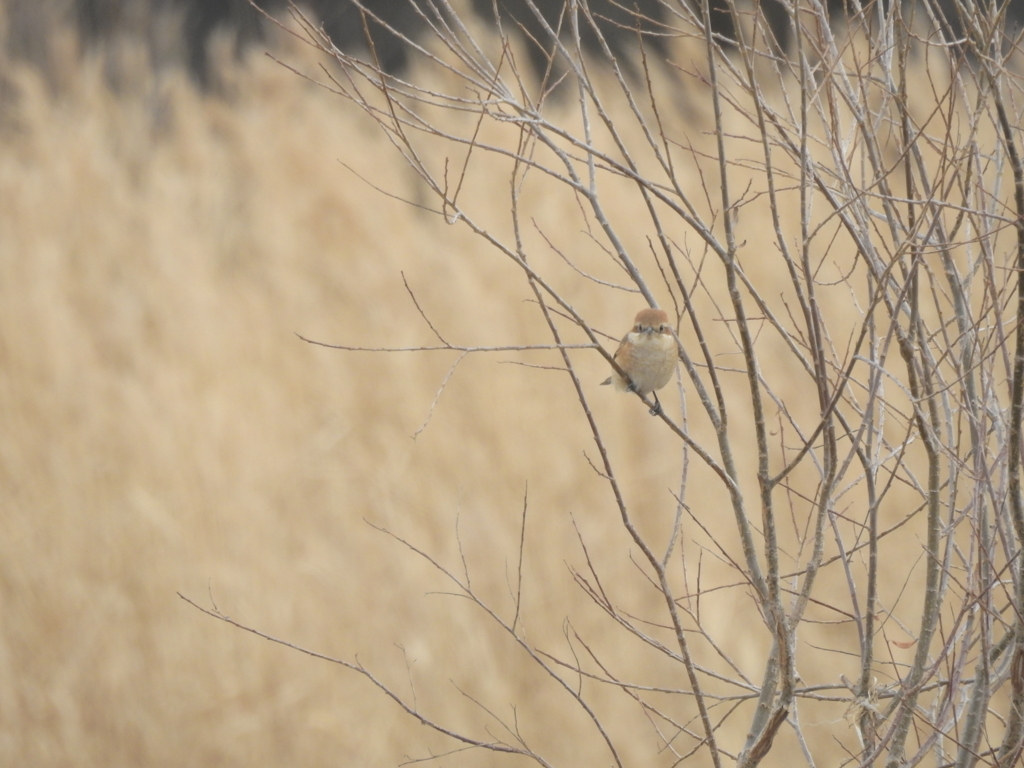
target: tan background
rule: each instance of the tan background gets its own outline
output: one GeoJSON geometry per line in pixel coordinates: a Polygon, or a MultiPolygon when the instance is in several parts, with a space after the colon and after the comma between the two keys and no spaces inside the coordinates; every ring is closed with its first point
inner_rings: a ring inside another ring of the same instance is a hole
{"type": "MultiPolygon", "coordinates": [[[[605,486],[586,463],[597,456],[566,376],[511,363],[558,364],[551,353],[477,355],[463,361],[416,440],[455,354],[353,354],[310,346],[295,336],[366,346],[411,346],[436,342],[404,292],[402,272],[441,333],[459,345],[550,343],[517,269],[464,231],[379,194],[337,162],[339,158],[390,191],[415,199],[423,192],[371,124],[348,106],[256,54],[227,72],[226,96],[201,96],[181,73],[137,71],[117,96],[105,84],[103,62],[91,58],[66,70],[58,97],[31,71],[9,69],[17,93],[0,138],[0,681],[0,762],[6,765],[391,765],[453,746],[406,717],[358,675],[274,645],[206,617],[177,597],[178,592],[297,645],[366,664],[430,715],[482,739],[499,730],[457,687],[508,719],[515,705],[524,735],[556,763],[607,765],[608,755],[580,711],[467,601],[437,594],[451,587],[413,555],[366,523],[388,527],[461,573],[457,534],[476,586],[509,619],[523,497],[529,487],[525,597],[529,639],[567,659],[563,619],[613,658],[617,675],[654,685],[685,688],[682,670],[626,638],[573,585],[569,567],[584,568],[573,520],[600,558],[602,578],[630,609],[663,623],[665,613],[629,560],[636,557],[605,486]]],[[[681,447],[636,401],[596,387],[608,368],[590,351],[574,353],[642,529],[661,545],[673,515],[681,447]]],[[[746,672],[756,678],[766,636],[742,587],[705,601],[702,618],[746,672]]],[[[621,695],[590,688],[627,758],[669,765],[643,715],[621,695]]],[[[642,299],[601,291],[567,269],[551,266],[567,296],[605,332],[621,335],[642,299]]],[[[571,200],[553,200],[533,213],[562,246],[588,248],[571,200]]],[[[856,743],[840,703],[820,711],[811,739],[825,759],[856,743]]],[[[483,164],[464,192],[493,207],[497,230],[509,203],[501,166],[483,164]]],[[[687,500],[738,556],[730,518],[709,486],[691,485],[687,500]]],[[[834,655],[821,680],[855,674],[855,658],[834,655]]],[[[736,576],[706,553],[703,578],[735,584],[736,576]]],[[[441,764],[506,765],[504,759],[472,751],[441,764]]],[[[846,651],[856,650],[850,636],[827,626],[812,628],[846,651]]],[[[732,751],[741,744],[745,715],[726,736],[732,751]]],[[[638,229],[627,244],[642,254],[647,230],[638,229]]],[[[696,142],[704,115],[689,101],[696,142]]],[[[784,729],[778,752],[795,748],[784,729]]],[[[685,718],[688,703],[664,703],[685,718]]]]}

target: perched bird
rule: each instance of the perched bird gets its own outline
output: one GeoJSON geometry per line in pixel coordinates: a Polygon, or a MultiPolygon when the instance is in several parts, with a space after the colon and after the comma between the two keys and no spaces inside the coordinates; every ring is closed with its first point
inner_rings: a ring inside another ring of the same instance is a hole
{"type": "Polygon", "coordinates": [[[628,378],[624,378],[616,372],[601,385],[614,384],[617,390],[637,393],[642,396],[654,394],[655,405],[649,413],[656,415],[662,410],[655,391],[667,384],[675,371],[678,360],[678,354],[675,336],[666,313],[658,309],[643,309],[636,315],[633,329],[624,336],[614,356],[614,360],[623,370],[628,378]]]}

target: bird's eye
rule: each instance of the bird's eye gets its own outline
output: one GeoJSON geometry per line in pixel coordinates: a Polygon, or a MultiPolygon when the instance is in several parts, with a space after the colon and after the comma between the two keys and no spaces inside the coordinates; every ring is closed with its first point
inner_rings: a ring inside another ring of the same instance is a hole
{"type": "Polygon", "coordinates": [[[669,331],[669,327],[664,324],[660,326],[660,332],[664,333],[668,333],[669,331]]]}

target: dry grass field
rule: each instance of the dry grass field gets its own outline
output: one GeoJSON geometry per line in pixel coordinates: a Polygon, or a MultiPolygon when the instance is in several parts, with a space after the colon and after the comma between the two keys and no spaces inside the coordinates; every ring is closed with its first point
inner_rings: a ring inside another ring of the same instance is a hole
{"type": "MultiPolygon", "coordinates": [[[[366,524],[384,525],[456,563],[456,529],[495,596],[507,598],[505,562],[515,565],[523,491],[530,486],[530,547],[541,549],[526,593],[555,616],[553,644],[574,590],[562,559],[579,558],[569,513],[595,537],[627,552],[608,501],[581,451],[588,445],[567,385],[551,372],[506,364],[524,356],[494,355],[465,360],[439,401],[428,427],[413,440],[455,355],[348,354],[307,345],[295,333],[329,342],[403,346],[433,342],[402,286],[403,273],[437,326],[456,343],[517,345],[546,339],[517,274],[456,229],[378,194],[336,161],[340,158],[381,185],[414,196],[415,187],[383,140],[352,109],[256,55],[230,74],[232,93],[226,98],[199,95],[182,73],[145,76],[119,97],[106,88],[102,63],[92,58],[68,72],[59,98],[29,69],[13,73],[17,92],[0,145],[0,370],[3,628],[0,639],[0,763],[38,766],[185,765],[386,765],[440,743],[355,676],[214,622],[178,599],[177,592],[308,648],[365,662],[400,687],[412,673],[422,707],[451,697],[453,681],[482,696],[556,718],[565,702],[541,700],[513,649],[478,632],[476,615],[455,601],[429,594],[445,585],[395,543],[366,524]]],[[[638,476],[666,494],[676,450],[658,459],[661,435],[637,404],[606,391],[607,408],[621,417],[638,476]]],[[[619,333],[635,309],[629,301],[606,311],[608,331],[619,333]]],[[[604,364],[592,354],[592,384],[606,376],[604,364]]]]}
{"type": "MultiPolygon", "coordinates": [[[[298,646],[363,664],[430,715],[486,739],[489,720],[480,705],[517,720],[534,745],[561,765],[608,764],[603,744],[571,700],[425,562],[378,529],[388,528],[462,574],[501,612],[511,615],[524,497],[528,500],[523,587],[527,634],[534,644],[566,657],[568,627],[613,654],[620,632],[575,586],[570,568],[585,569],[577,526],[611,591],[628,594],[631,607],[663,623],[663,604],[632,563],[637,557],[603,481],[590,464],[595,448],[571,386],[551,351],[468,355],[432,404],[457,354],[344,352],[311,345],[297,337],[365,347],[412,347],[436,343],[402,281],[446,340],[468,346],[551,343],[521,272],[464,230],[375,191],[366,181],[412,200],[423,195],[417,181],[365,115],[257,53],[224,68],[224,94],[201,95],[179,71],[150,72],[140,54],[122,50],[120,88],[110,89],[108,60],[68,56],[56,91],[32,70],[5,61],[11,87],[0,131],[0,680],[0,764],[30,766],[282,766],[393,765],[452,749],[356,674],[213,620],[179,598],[178,594],[298,646]]],[[[598,387],[609,367],[594,351],[573,351],[641,529],[656,540],[672,523],[681,446],[636,400],[598,387]]],[[[768,637],[742,586],[707,600],[702,619],[746,673],[757,675],[768,637]]],[[[612,338],[623,333],[643,297],[599,292],[571,269],[555,267],[564,294],[612,338]]],[[[811,746],[824,764],[857,747],[844,702],[812,710],[811,746]]],[[[849,650],[800,667],[806,683],[856,676],[856,646],[834,625],[809,626],[804,637],[849,650]]],[[[669,764],[640,709],[610,704],[605,713],[616,736],[644,732],[623,756],[627,764],[669,764]]],[[[480,160],[462,193],[493,209],[496,229],[508,204],[508,181],[497,161],[480,160]]],[[[652,685],[686,687],[679,668],[633,644],[614,673],[652,685]]],[[[538,225],[564,247],[591,248],[571,200],[535,205],[538,225]]],[[[720,540],[738,552],[730,514],[696,469],[686,500],[720,540]]],[[[737,584],[734,570],[692,542],[702,535],[684,522],[685,556],[702,560],[703,583],[737,584]]],[[[921,587],[921,568],[897,561],[882,590],[897,616],[901,589],[921,587]]],[[[693,143],[711,142],[701,94],[687,94],[689,107],[693,143]]],[[[505,765],[500,755],[468,750],[433,765],[505,765]]],[[[917,564],[924,529],[915,522],[898,534],[917,564]]],[[[880,640],[884,659],[909,661],[914,651],[880,640]]],[[[751,210],[742,223],[751,237],[772,227],[751,210]]],[[[796,754],[797,745],[784,730],[772,759],[796,754]]],[[[300,49],[278,41],[282,57],[313,67],[300,49]]],[[[617,212],[643,220],[639,201],[624,197],[617,212]]],[[[649,231],[639,226],[626,245],[642,254],[649,231]]],[[[823,591],[844,577],[834,565],[821,574],[823,591]]],[[[800,382],[778,392],[800,410],[800,382]]],[[[735,751],[745,735],[734,727],[724,737],[735,751]]],[[[901,518],[898,491],[882,514],[901,518]]],[[[662,399],[678,413],[679,397],[667,388],[662,399]]],[[[764,284],[786,277],[765,265],[764,284]]],[[[748,476],[755,455],[738,457],[748,476]]]]}

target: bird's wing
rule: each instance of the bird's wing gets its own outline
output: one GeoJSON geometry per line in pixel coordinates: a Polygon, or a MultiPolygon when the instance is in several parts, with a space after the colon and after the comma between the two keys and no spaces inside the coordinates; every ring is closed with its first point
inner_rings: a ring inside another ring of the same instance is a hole
{"type": "MultiPolygon", "coordinates": [[[[616,362],[623,368],[628,362],[623,360],[620,354],[626,346],[628,338],[628,332],[627,335],[623,337],[613,357],[616,362]]],[[[610,377],[603,381],[601,385],[609,385],[613,383],[613,378],[615,378],[619,375],[615,374],[615,377],[610,377]]]]}
{"type": "Polygon", "coordinates": [[[615,360],[621,365],[623,365],[625,361],[620,358],[620,354],[622,353],[626,346],[629,338],[629,331],[627,334],[623,336],[617,349],[614,355],[615,360]]]}

